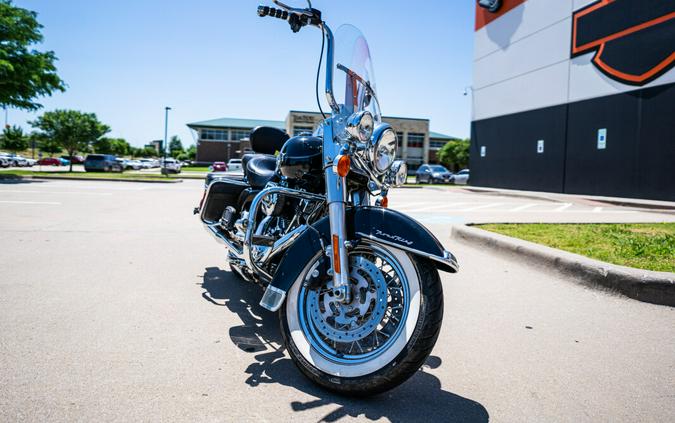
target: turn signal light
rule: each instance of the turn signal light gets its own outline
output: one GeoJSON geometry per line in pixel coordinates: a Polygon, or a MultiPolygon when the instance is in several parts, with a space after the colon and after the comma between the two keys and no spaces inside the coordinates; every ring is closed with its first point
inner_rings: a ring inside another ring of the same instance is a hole
{"type": "Polygon", "coordinates": [[[337,161],[336,169],[336,173],[341,177],[344,177],[349,173],[350,169],[350,160],[349,156],[345,155],[340,155],[337,161]]]}
{"type": "Polygon", "coordinates": [[[381,207],[386,208],[388,207],[388,196],[387,198],[386,196],[381,199],[380,204],[381,207]]]}

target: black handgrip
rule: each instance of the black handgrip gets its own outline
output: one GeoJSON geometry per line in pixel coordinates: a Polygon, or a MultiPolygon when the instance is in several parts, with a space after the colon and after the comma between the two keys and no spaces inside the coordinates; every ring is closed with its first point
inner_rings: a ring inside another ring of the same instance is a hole
{"type": "Polygon", "coordinates": [[[268,16],[278,18],[284,20],[288,20],[288,13],[287,11],[266,6],[259,6],[257,12],[260,17],[268,16]]]}

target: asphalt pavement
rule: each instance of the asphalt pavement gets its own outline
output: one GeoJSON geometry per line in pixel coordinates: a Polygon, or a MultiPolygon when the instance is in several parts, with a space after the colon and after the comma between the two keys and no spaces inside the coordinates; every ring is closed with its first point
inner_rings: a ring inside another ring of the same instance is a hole
{"type": "Polygon", "coordinates": [[[167,184],[25,180],[0,182],[0,421],[331,421],[370,420],[404,422],[416,421],[597,422],[670,422],[675,414],[675,309],[643,303],[585,288],[549,273],[451,241],[449,224],[473,221],[673,221],[674,215],[580,202],[571,204],[466,192],[455,188],[403,188],[391,193],[390,206],[409,213],[424,223],[457,255],[462,269],[455,275],[444,274],[445,318],[437,346],[426,364],[412,379],[393,391],[371,399],[351,399],[332,395],[304,380],[282,348],[277,316],[257,306],[263,291],[236,278],[225,265],[225,250],[206,233],[191,212],[201,196],[201,181],[167,184]]]}

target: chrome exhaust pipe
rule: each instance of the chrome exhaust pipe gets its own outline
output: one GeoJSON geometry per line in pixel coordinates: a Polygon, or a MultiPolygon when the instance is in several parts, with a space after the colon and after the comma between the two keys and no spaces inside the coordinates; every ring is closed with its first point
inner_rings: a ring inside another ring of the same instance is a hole
{"type": "Polygon", "coordinates": [[[242,248],[238,246],[232,241],[224,235],[221,231],[218,223],[213,224],[203,224],[208,233],[212,235],[218,241],[226,246],[230,252],[238,258],[243,260],[243,252],[242,248]]]}

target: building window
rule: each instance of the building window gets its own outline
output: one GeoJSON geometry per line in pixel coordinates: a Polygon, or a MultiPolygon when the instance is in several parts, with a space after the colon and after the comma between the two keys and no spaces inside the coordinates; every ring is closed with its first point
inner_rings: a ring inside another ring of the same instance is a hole
{"type": "Polygon", "coordinates": [[[248,139],[250,135],[251,129],[232,129],[231,132],[231,140],[235,140],[235,141],[244,139],[248,139]]]}
{"type": "Polygon", "coordinates": [[[447,142],[450,142],[447,140],[440,141],[436,140],[430,140],[430,148],[435,149],[439,149],[443,147],[447,142]]]}
{"type": "Polygon", "coordinates": [[[403,145],[404,133],[402,132],[396,132],[398,147],[400,149],[401,149],[403,145]]]}
{"type": "Polygon", "coordinates": [[[408,133],[408,142],[407,144],[409,148],[421,148],[423,147],[425,135],[422,133],[408,133]]]}
{"type": "Polygon", "coordinates": [[[201,131],[200,139],[204,140],[213,141],[224,141],[228,140],[228,130],[203,129],[201,131]]]}
{"type": "Polygon", "coordinates": [[[293,129],[293,136],[297,136],[302,133],[313,133],[313,127],[311,126],[294,126],[293,129]]]}

